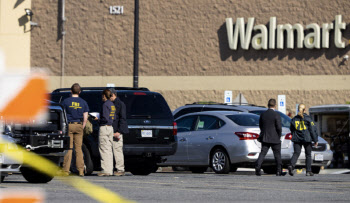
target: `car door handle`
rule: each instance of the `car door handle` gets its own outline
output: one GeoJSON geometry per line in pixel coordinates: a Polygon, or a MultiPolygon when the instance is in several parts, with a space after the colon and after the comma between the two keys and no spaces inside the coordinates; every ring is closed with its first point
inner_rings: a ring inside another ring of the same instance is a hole
{"type": "Polygon", "coordinates": [[[188,140],[185,138],[183,138],[179,140],[179,141],[183,142],[188,140]]]}
{"type": "Polygon", "coordinates": [[[211,136],[210,135],[207,139],[207,140],[211,140],[215,138],[211,136]]]}

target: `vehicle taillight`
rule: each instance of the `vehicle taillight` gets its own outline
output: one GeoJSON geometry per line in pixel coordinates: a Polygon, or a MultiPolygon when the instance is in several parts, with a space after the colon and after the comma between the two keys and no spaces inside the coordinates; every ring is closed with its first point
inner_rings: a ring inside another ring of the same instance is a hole
{"type": "Polygon", "coordinates": [[[285,135],[285,140],[291,140],[292,139],[292,135],[293,134],[289,133],[285,135]]]}
{"type": "Polygon", "coordinates": [[[259,134],[248,132],[235,132],[235,133],[240,139],[241,140],[253,140],[258,138],[259,136],[259,134]]]}
{"type": "Polygon", "coordinates": [[[174,136],[177,135],[177,123],[175,122],[173,122],[173,134],[174,136]]]}
{"type": "Polygon", "coordinates": [[[146,93],[142,92],[134,92],[134,95],[148,95],[146,93]]]}

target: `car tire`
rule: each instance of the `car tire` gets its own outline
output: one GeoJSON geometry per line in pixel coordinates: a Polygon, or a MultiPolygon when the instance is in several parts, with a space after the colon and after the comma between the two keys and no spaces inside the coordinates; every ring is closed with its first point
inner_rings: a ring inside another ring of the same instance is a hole
{"type": "Polygon", "coordinates": [[[203,173],[207,171],[208,167],[206,166],[204,167],[189,167],[189,170],[193,173],[203,173]]]}
{"type": "Polygon", "coordinates": [[[5,177],[6,176],[1,176],[1,179],[0,183],[2,183],[4,181],[5,177]]]}
{"type": "Polygon", "coordinates": [[[176,166],[172,166],[172,170],[175,171],[189,171],[189,168],[188,167],[176,166]]]}
{"type": "Polygon", "coordinates": [[[145,161],[141,161],[138,165],[135,165],[129,168],[129,171],[134,175],[148,175],[156,170],[158,167],[156,162],[152,160],[143,160],[145,161]]]}
{"type": "Polygon", "coordinates": [[[278,169],[274,166],[269,166],[267,167],[263,167],[263,169],[264,173],[269,174],[276,174],[277,170],[278,169]]]}
{"type": "Polygon", "coordinates": [[[316,166],[312,166],[311,171],[312,169],[312,173],[317,174],[319,174],[321,169],[321,167],[316,166]]]}
{"type": "Polygon", "coordinates": [[[154,166],[152,172],[150,173],[156,173],[160,167],[156,166],[154,166]]]}
{"type": "Polygon", "coordinates": [[[236,172],[238,168],[233,166],[230,167],[230,172],[236,172]]]}
{"type": "Polygon", "coordinates": [[[214,150],[214,151],[211,155],[210,164],[211,162],[211,167],[215,173],[220,174],[228,174],[230,171],[230,162],[229,158],[227,154],[224,150],[219,148],[219,149],[214,150]]]}
{"type": "Polygon", "coordinates": [[[52,176],[49,176],[34,169],[29,167],[22,166],[20,169],[21,172],[24,178],[30,183],[46,183],[50,182],[53,178],[52,176]]]}
{"type": "Polygon", "coordinates": [[[139,168],[131,168],[130,171],[133,175],[143,175],[145,176],[151,174],[154,170],[154,168],[141,167],[139,168]]]}

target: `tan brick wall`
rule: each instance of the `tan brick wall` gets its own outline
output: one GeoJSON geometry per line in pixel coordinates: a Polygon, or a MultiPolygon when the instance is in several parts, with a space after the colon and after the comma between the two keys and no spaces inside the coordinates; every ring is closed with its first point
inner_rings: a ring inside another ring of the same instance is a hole
{"type": "MultiPolygon", "coordinates": [[[[164,94],[172,109],[187,103],[204,100],[222,102],[224,88],[213,90],[211,88],[203,89],[201,83],[188,81],[176,84],[175,90],[169,90],[169,84],[163,85],[158,82],[161,78],[153,78],[154,83],[148,78],[147,83],[143,83],[142,76],[253,76],[258,77],[262,75],[275,76],[302,75],[328,76],[335,75],[350,76],[350,61],[342,63],[343,56],[350,53],[350,18],[349,14],[350,0],[310,0],[306,1],[294,0],[259,1],[251,0],[242,1],[234,0],[175,0],[169,1],[145,0],[140,2],[140,53],[139,57],[140,79],[140,86],[148,85],[153,90],[158,90],[164,94]],[[311,50],[306,49],[257,51],[252,49],[245,51],[241,49],[235,51],[229,50],[225,22],[226,17],[231,17],[235,20],[239,17],[255,17],[255,24],[267,24],[272,16],[277,16],[277,24],[300,23],[305,26],[311,23],[329,23],[334,21],[335,16],[341,14],[348,27],[343,34],[343,39],[347,45],[345,49],[335,48],[332,31],[329,49],[311,50]]],[[[86,76],[82,81],[86,87],[97,84],[106,84],[109,76],[121,76],[132,77],[133,71],[134,0],[96,0],[92,1],[68,0],[66,4],[66,36],[65,75],[70,76],[69,81],[76,76],[77,81],[86,76]],[[109,15],[110,5],[123,5],[124,15],[109,15]],[[89,76],[99,76],[93,79],[89,76]]],[[[31,37],[31,67],[46,67],[54,77],[61,74],[61,43],[58,32],[58,9],[59,5],[57,0],[32,0],[32,7],[35,14],[33,20],[39,22],[42,27],[33,29],[31,37]]],[[[294,105],[302,100],[309,106],[321,104],[342,103],[349,100],[350,87],[344,87],[343,83],[330,84],[330,89],[310,90],[302,85],[295,90],[282,86],[269,90],[259,82],[247,90],[247,83],[243,82],[234,86],[227,84],[227,90],[240,90],[250,103],[264,105],[269,98],[281,94],[287,94],[287,107],[294,111],[294,105]]],[[[323,87],[329,85],[317,79],[300,81],[304,84],[313,83],[323,87]]],[[[119,82],[114,80],[117,86],[133,86],[129,78],[124,78],[119,82]]],[[[55,77],[52,88],[58,88],[59,79],[55,77]]],[[[209,82],[203,78],[203,83],[209,82]]],[[[234,97],[239,92],[234,91],[234,97]]]]}
{"type": "MultiPolygon", "coordinates": [[[[310,0],[306,1],[292,0],[261,1],[249,0],[245,1],[223,0],[176,0],[168,1],[149,0],[140,2],[140,75],[286,75],[311,75],[350,74],[350,69],[348,65],[341,65],[342,57],[349,52],[350,46],[345,49],[336,49],[332,40],[330,49],[310,50],[305,49],[256,51],[252,49],[248,51],[241,50],[233,51],[228,48],[225,19],[231,16],[234,20],[238,17],[256,17],[256,24],[267,24],[270,17],[276,16],[278,24],[291,23],[302,23],[304,26],[311,23],[331,23],[337,14],[342,14],[344,22],[348,24],[348,29],[343,33],[344,39],[350,40],[350,18],[348,14],[350,7],[350,1],[346,0],[331,1],[327,0],[310,0]]],[[[116,75],[132,75],[133,65],[133,37],[134,15],[134,1],[120,0],[83,1],[77,0],[66,1],[67,30],[66,41],[66,75],[116,75]],[[109,5],[124,5],[124,15],[109,15],[109,5]]],[[[36,28],[32,33],[32,66],[47,67],[56,75],[60,75],[60,42],[57,35],[58,21],[57,16],[58,0],[33,0],[34,19],[41,23],[41,28],[36,28]]]]}
{"type": "MultiPolygon", "coordinates": [[[[286,105],[287,109],[290,109],[293,114],[295,114],[296,104],[303,103],[307,105],[307,108],[317,105],[330,104],[344,104],[350,101],[350,90],[342,90],[336,91],[332,90],[308,91],[298,90],[278,91],[256,90],[248,90],[246,91],[240,91],[249,103],[262,106],[267,106],[267,103],[270,98],[275,98],[277,101],[277,95],[282,94],[286,95],[286,105]]],[[[177,108],[186,104],[190,104],[194,102],[203,101],[212,101],[216,102],[223,103],[224,99],[224,90],[212,90],[208,91],[204,90],[180,91],[182,90],[174,91],[167,91],[159,90],[167,101],[171,109],[174,110],[177,108]]],[[[239,91],[233,91],[233,97],[235,98],[239,93],[239,91]]]]}
{"type": "MultiPolygon", "coordinates": [[[[30,72],[30,63],[31,59],[30,54],[31,50],[30,43],[31,37],[30,30],[31,28],[29,23],[30,19],[26,14],[24,8],[30,8],[31,4],[31,0],[24,1],[12,0],[0,1],[0,58],[5,61],[0,61],[0,65],[4,65],[7,72],[17,73],[22,72],[20,73],[30,72]]],[[[1,70],[4,67],[0,67],[1,70]]]]}
{"type": "MultiPolygon", "coordinates": [[[[65,26],[66,32],[65,55],[65,75],[70,76],[97,76],[120,75],[128,75],[132,74],[133,66],[133,48],[134,6],[133,1],[125,1],[101,0],[89,1],[71,0],[66,2],[66,16],[67,20],[65,26]],[[109,5],[124,5],[124,15],[109,15],[109,5]]],[[[34,0],[32,6],[35,13],[35,19],[41,24],[40,28],[33,30],[32,35],[32,67],[41,67],[48,68],[52,75],[61,75],[61,36],[58,32],[60,19],[59,1],[55,0],[34,0]]]]}

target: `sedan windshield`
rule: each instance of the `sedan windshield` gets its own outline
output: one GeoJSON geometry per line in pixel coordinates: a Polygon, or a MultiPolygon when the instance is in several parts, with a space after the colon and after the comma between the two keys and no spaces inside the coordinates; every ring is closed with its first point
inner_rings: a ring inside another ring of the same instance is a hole
{"type": "Polygon", "coordinates": [[[239,115],[227,115],[228,118],[238,125],[243,126],[259,126],[259,116],[252,114],[241,114],[243,115],[237,114],[239,115]]]}

